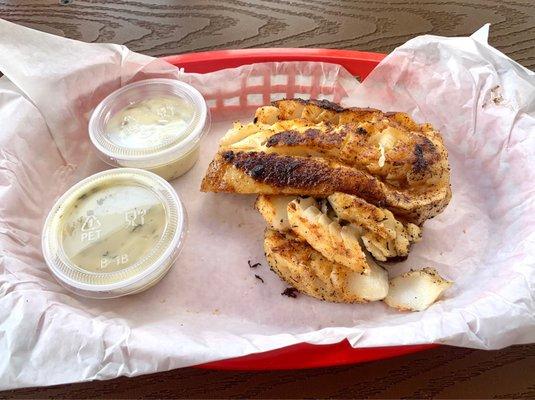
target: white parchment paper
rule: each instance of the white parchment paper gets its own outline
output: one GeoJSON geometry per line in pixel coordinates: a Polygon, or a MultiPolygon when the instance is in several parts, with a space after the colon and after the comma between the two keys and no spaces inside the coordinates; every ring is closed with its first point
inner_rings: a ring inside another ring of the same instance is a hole
{"type": "MultiPolygon", "coordinates": [[[[535,75],[486,44],[488,25],[469,38],[417,37],[391,53],[359,87],[342,67],[320,63],[322,84],[341,85],[349,96],[343,103],[409,112],[417,121],[429,121],[442,131],[449,152],[452,171],[453,198],[445,212],[425,224],[423,241],[415,246],[408,260],[389,269],[393,276],[413,267],[436,266],[443,276],[456,282],[441,301],[421,313],[398,313],[379,302],[366,305],[344,305],[321,302],[302,295],[295,299],[279,295],[286,286],[268,269],[262,253],[263,220],[252,208],[254,196],[199,193],[199,183],[222,135],[231,123],[221,115],[214,115],[214,123],[203,144],[201,158],[192,171],[172,183],[184,200],[191,225],[183,252],[173,269],[158,285],[141,294],[113,300],[89,300],[69,294],[51,277],[41,255],[40,237],[43,221],[54,200],[75,182],[106,167],[93,152],[87,136],[87,116],[104,96],[130,81],[157,76],[182,78],[206,93],[224,86],[239,88],[244,76],[258,70],[284,71],[286,64],[250,66],[203,75],[182,73],[174,67],[116,45],[83,43],[41,33],[0,20],[0,70],[6,76],[0,80],[0,323],[0,389],[137,375],[269,350],[304,341],[317,344],[334,343],[347,338],[354,347],[364,347],[427,343],[431,342],[487,349],[535,341],[534,291],[535,279],[535,75]],[[246,260],[264,264],[252,271],[246,260]],[[254,278],[255,273],[264,278],[265,284],[254,278]]],[[[319,64],[299,63],[297,67],[304,75],[319,64]]],[[[249,110],[241,118],[251,120],[249,110]]]]}

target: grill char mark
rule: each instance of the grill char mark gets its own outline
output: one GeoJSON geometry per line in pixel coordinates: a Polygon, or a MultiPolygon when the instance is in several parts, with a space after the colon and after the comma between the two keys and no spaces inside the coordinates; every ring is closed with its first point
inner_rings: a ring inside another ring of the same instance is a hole
{"type": "Polygon", "coordinates": [[[429,169],[430,165],[434,164],[440,160],[440,155],[439,155],[436,147],[427,137],[423,137],[420,143],[415,144],[413,152],[414,160],[412,164],[412,169],[414,173],[418,174],[425,173],[429,169]]]}
{"type": "Polygon", "coordinates": [[[267,147],[287,146],[291,147],[296,146],[317,146],[323,148],[327,148],[340,145],[348,133],[348,129],[343,129],[338,131],[330,130],[324,132],[315,128],[310,128],[303,132],[299,132],[295,130],[290,130],[279,132],[271,136],[266,143],[267,147]]]}
{"type": "MultiPolygon", "coordinates": [[[[292,99],[282,99],[285,100],[293,100],[305,105],[309,104],[313,104],[318,106],[318,107],[336,112],[341,112],[345,109],[338,104],[337,104],[324,99],[322,100],[312,100],[314,99],[307,100],[299,98],[296,98],[292,99]]],[[[275,101],[271,104],[276,107],[279,101],[275,101]]]]}
{"type": "Polygon", "coordinates": [[[226,151],[223,155],[224,159],[240,170],[252,177],[255,181],[277,187],[289,187],[310,190],[318,189],[318,192],[332,192],[339,191],[356,195],[381,207],[385,205],[386,201],[380,182],[362,171],[342,166],[331,166],[327,163],[313,158],[282,156],[274,153],[252,152],[240,152],[226,151]]]}
{"type": "MultiPolygon", "coordinates": [[[[280,102],[285,101],[295,101],[301,104],[306,105],[310,104],[318,106],[320,108],[338,113],[346,111],[350,111],[366,113],[371,113],[376,112],[384,114],[382,111],[374,108],[364,107],[353,107],[345,108],[336,103],[324,99],[322,100],[294,98],[290,99],[285,99],[273,101],[270,105],[277,107],[280,102]]],[[[390,113],[395,115],[395,112],[390,113]]]]}

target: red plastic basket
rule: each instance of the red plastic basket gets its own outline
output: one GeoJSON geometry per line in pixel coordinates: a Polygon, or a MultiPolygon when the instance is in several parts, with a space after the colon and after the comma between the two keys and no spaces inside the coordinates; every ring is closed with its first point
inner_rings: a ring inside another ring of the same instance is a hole
{"type": "MultiPolygon", "coordinates": [[[[430,349],[438,345],[432,344],[370,348],[352,348],[348,342],[345,340],[339,343],[328,345],[314,345],[303,343],[271,351],[249,355],[237,358],[202,364],[201,368],[235,370],[274,370],[312,368],[349,364],[353,364],[393,357],[430,349]]],[[[319,61],[341,65],[352,74],[364,79],[386,55],[382,54],[356,51],[322,49],[247,49],[243,50],[229,50],[194,53],[164,57],[167,62],[182,68],[187,72],[204,73],[255,63],[281,61],[319,61]]]]}
{"type": "Polygon", "coordinates": [[[281,48],[273,49],[260,49],[228,50],[184,54],[164,57],[162,58],[172,64],[184,68],[186,72],[205,73],[227,68],[232,68],[247,64],[280,61],[312,61],[333,63],[341,65],[352,74],[364,79],[386,55],[377,53],[342,50],[320,49],[305,49],[281,48]]]}

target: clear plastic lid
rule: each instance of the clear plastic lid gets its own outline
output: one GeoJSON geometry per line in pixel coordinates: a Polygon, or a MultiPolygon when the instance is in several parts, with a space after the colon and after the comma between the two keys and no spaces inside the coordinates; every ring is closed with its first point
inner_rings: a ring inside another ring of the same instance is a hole
{"type": "Polygon", "coordinates": [[[98,173],[83,180],[67,191],[55,204],[47,217],[43,232],[42,242],[45,259],[53,274],[69,289],[80,294],[95,297],[114,297],[141,290],[146,286],[155,283],[155,277],[162,277],[178,255],[186,230],[186,216],[182,203],[174,190],[165,180],[150,172],[137,169],[121,168],[98,173]]]}
{"type": "Polygon", "coordinates": [[[90,119],[89,126],[90,138],[104,160],[112,165],[127,165],[142,168],[151,168],[171,162],[190,151],[198,144],[201,137],[206,130],[209,121],[206,103],[203,97],[195,88],[181,81],[170,79],[149,79],[124,86],[111,94],[102,101],[94,111],[90,119]]]}

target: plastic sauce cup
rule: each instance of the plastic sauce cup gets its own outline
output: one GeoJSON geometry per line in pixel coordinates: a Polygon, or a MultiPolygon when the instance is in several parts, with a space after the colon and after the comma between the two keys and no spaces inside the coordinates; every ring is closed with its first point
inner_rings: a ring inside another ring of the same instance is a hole
{"type": "Polygon", "coordinates": [[[45,261],[56,279],[67,289],[79,295],[94,298],[107,298],[118,297],[142,291],[157,283],[168,271],[174,263],[182,247],[187,228],[187,219],[185,210],[179,196],[165,180],[150,172],[138,169],[120,168],[97,173],[76,184],[59,198],[47,216],[42,235],[42,245],[45,261]]]}
{"type": "Polygon", "coordinates": [[[100,158],[110,165],[122,167],[141,168],[155,173],[167,180],[172,180],[182,175],[192,168],[199,156],[200,139],[209,128],[210,122],[208,109],[204,98],[195,88],[181,81],[170,79],[149,79],[124,86],[106,97],[93,112],[89,122],[89,133],[91,141],[96,148],[100,158]]]}

